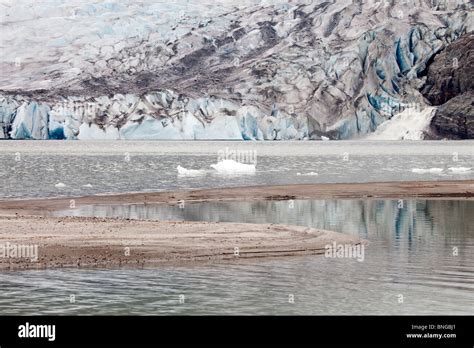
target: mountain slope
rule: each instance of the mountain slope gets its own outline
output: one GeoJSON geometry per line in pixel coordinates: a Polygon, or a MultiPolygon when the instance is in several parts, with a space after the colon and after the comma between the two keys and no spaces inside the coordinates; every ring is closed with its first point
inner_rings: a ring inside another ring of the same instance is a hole
{"type": "Polygon", "coordinates": [[[427,79],[422,91],[423,95],[427,98],[429,102],[438,107],[431,123],[431,133],[436,137],[455,139],[474,139],[474,35],[466,35],[446,47],[441,53],[437,55],[427,71],[427,79]]]}

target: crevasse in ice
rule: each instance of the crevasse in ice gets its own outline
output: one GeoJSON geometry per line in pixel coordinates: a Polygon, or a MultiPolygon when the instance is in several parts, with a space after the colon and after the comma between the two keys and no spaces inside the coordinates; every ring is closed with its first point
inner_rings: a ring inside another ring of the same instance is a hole
{"type": "MultiPolygon", "coordinates": [[[[449,2],[447,8],[420,0],[401,2],[360,0],[313,1],[245,0],[236,3],[224,0],[191,2],[184,0],[172,2],[135,2],[131,0],[100,2],[89,0],[56,0],[54,6],[31,0],[1,2],[2,38],[0,45],[0,138],[27,139],[214,139],[261,140],[345,139],[365,137],[403,111],[412,102],[424,108],[425,102],[419,92],[426,66],[434,56],[450,43],[473,30],[472,4],[468,1],[449,2]]],[[[408,139],[422,137],[424,129],[408,129],[408,139]]],[[[386,131],[384,136],[401,136],[396,132],[386,131]]]]}

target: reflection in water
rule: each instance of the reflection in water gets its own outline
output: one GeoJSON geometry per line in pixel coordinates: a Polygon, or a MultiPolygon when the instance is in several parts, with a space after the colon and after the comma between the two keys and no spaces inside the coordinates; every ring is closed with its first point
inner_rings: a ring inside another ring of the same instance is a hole
{"type": "MultiPolygon", "coordinates": [[[[109,217],[124,217],[134,219],[204,221],[260,223],[276,223],[307,226],[350,234],[373,241],[383,241],[385,247],[391,250],[387,257],[398,253],[406,259],[418,259],[425,258],[431,265],[444,262],[441,256],[452,254],[453,248],[472,245],[474,238],[474,202],[450,200],[444,201],[434,200],[297,200],[292,201],[226,202],[188,203],[182,208],[165,204],[145,205],[138,204],[130,205],[92,205],[58,213],[69,215],[109,217]]],[[[469,256],[465,253],[460,258],[469,256]]],[[[474,258],[474,254],[469,255],[474,258]]]]}
{"type": "Polygon", "coordinates": [[[432,239],[438,240],[439,235],[443,235],[443,240],[455,239],[468,232],[469,225],[474,217],[474,201],[405,200],[297,200],[293,201],[224,202],[186,203],[182,209],[179,205],[156,204],[104,205],[89,205],[59,212],[55,215],[111,217],[119,217],[135,219],[237,222],[256,223],[277,223],[307,226],[352,234],[368,239],[390,240],[395,245],[406,245],[409,250],[418,242],[427,243],[432,239]]]}
{"type": "Polygon", "coordinates": [[[174,206],[164,205],[87,206],[57,214],[78,215],[111,216],[146,219],[228,221],[260,223],[268,222],[303,225],[349,233],[370,240],[370,245],[365,250],[364,262],[349,259],[314,257],[287,258],[236,263],[138,269],[86,270],[77,269],[12,272],[1,272],[0,314],[162,314],[304,314],[308,315],[345,314],[474,314],[474,205],[474,201],[411,200],[402,202],[387,200],[317,200],[313,201],[282,201],[185,204],[184,209],[174,206]],[[76,294],[76,303],[69,304],[69,294],[76,294]],[[178,303],[180,294],[185,294],[185,304],[178,303]],[[295,304],[288,303],[289,294],[294,295],[295,304]],[[404,303],[398,303],[399,295],[403,295],[404,303]]]}

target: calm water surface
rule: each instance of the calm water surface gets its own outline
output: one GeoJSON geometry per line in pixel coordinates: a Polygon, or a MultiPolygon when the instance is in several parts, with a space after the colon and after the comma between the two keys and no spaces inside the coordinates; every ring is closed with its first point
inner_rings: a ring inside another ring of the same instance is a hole
{"type": "Polygon", "coordinates": [[[292,209],[289,202],[201,203],[186,204],[184,209],[170,205],[88,206],[78,210],[58,212],[57,215],[112,216],[153,219],[289,223],[328,229],[359,236],[370,241],[363,263],[353,259],[331,259],[319,256],[237,263],[139,269],[97,270],[60,270],[5,272],[1,274],[0,313],[6,314],[298,314],[474,314],[474,201],[411,200],[402,202],[386,200],[360,201],[356,200],[323,200],[319,201],[295,201],[292,209]],[[74,304],[69,303],[70,294],[77,296],[74,304]],[[295,297],[295,304],[287,302],[291,294],[295,297]],[[185,295],[185,303],[179,303],[179,295],[185,295]],[[399,303],[399,295],[403,295],[403,303],[399,303]]]}
{"type": "MultiPolygon", "coordinates": [[[[168,205],[86,206],[74,211],[60,211],[57,215],[114,216],[146,219],[282,223],[316,227],[359,236],[370,241],[363,263],[353,259],[331,259],[323,257],[304,257],[189,266],[136,269],[78,269],[0,272],[0,314],[298,314],[474,314],[474,201],[410,200],[401,202],[389,200],[314,200],[289,202],[207,203],[185,204],[184,209],[168,205]],[[185,296],[184,304],[179,302],[180,294],[185,296]],[[295,303],[288,302],[290,295],[294,295],[295,303]],[[70,302],[70,295],[75,295],[75,303],[70,302]]],[[[192,188],[305,183],[474,179],[474,172],[452,173],[449,167],[474,167],[474,142],[274,142],[270,143],[238,142],[105,142],[6,141],[0,143],[0,198],[14,198],[67,196],[192,188]],[[176,166],[197,169],[209,169],[209,165],[217,162],[218,152],[227,149],[257,152],[257,174],[250,176],[222,176],[210,171],[200,177],[181,177],[177,175],[176,166]],[[413,168],[443,168],[441,173],[414,174],[413,168]],[[319,175],[304,175],[313,172],[319,175]]]]}
{"type": "Polygon", "coordinates": [[[454,167],[474,168],[474,141],[446,142],[357,142],[353,141],[333,142],[225,142],[101,141],[2,141],[0,145],[0,197],[19,198],[31,197],[76,196],[111,193],[158,191],[194,188],[313,183],[362,182],[419,180],[474,180],[474,170],[464,173],[453,173],[447,168],[454,167]],[[228,176],[215,174],[209,166],[218,162],[219,151],[246,151],[257,155],[256,175],[238,176],[228,176]],[[187,168],[210,170],[205,175],[194,177],[177,176],[177,165],[187,168]],[[443,172],[419,174],[411,171],[415,169],[443,168],[443,172]],[[319,175],[305,175],[315,172],[319,175]]]}

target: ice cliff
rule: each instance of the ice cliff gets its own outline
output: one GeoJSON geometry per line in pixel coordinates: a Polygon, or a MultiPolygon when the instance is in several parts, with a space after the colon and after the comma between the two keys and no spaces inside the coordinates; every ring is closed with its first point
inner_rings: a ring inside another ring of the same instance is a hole
{"type": "MultiPolygon", "coordinates": [[[[1,0],[0,5],[1,36],[0,46],[0,138],[29,139],[232,139],[257,140],[312,139],[344,139],[365,137],[410,106],[427,107],[432,104],[420,91],[426,83],[428,67],[447,46],[467,37],[472,39],[473,23],[473,4],[467,0],[407,0],[403,1],[351,0],[320,1],[314,0],[281,1],[277,0],[207,1],[146,1],[51,0],[39,2],[32,0],[1,0]]],[[[423,139],[424,130],[408,130],[411,139],[416,133],[423,139]]]]}

